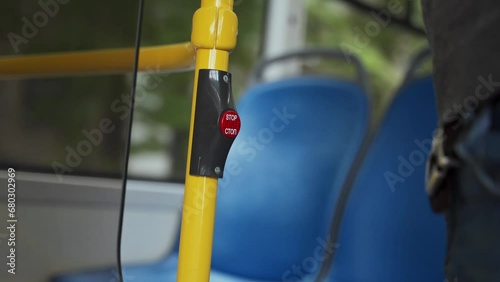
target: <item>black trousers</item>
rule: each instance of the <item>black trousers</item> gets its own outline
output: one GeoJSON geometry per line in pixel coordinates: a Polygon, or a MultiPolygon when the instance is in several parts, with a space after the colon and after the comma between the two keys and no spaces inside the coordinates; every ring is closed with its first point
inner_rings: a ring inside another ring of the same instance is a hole
{"type": "Polygon", "coordinates": [[[426,28],[433,55],[435,90],[441,126],[446,127],[445,132],[453,136],[447,148],[457,150],[464,164],[453,174],[452,201],[447,211],[448,235],[448,251],[445,265],[448,282],[500,282],[500,126],[500,106],[479,116],[473,123],[476,130],[466,129],[460,123],[472,112],[482,112],[500,92],[500,1],[490,0],[422,0],[426,28]],[[485,185],[485,175],[494,185],[485,185]]]}

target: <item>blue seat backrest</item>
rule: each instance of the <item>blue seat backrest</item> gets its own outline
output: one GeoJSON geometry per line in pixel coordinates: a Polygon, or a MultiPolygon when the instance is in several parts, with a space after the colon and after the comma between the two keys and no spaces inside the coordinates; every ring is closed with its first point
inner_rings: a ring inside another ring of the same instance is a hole
{"type": "Polygon", "coordinates": [[[376,134],[355,181],[346,204],[337,240],[338,248],[331,267],[329,281],[346,282],[444,282],[443,269],[446,237],[444,218],[431,212],[425,190],[425,161],[431,146],[432,135],[437,123],[433,85],[430,76],[414,81],[404,86],[391,105],[376,134]]]}
{"type": "Polygon", "coordinates": [[[242,128],[231,149],[226,164],[224,178],[220,181],[216,213],[212,266],[215,270],[255,279],[281,281],[283,273],[312,254],[318,243],[317,238],[324,239],[337,195],[368,128],[370,107],[367,97],[358,85],[348,82],[322,78],[301,77],[255,86],[239,101],[238,109],[242,122],[242,128]]]}

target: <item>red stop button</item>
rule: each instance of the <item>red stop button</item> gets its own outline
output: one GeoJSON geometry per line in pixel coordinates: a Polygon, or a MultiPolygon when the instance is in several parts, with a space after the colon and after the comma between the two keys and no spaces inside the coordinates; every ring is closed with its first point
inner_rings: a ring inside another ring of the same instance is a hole
{"type": "Polygon", "coordinates": [[[221,133],[225,136],[229,138],[235,138],[239,132],[240,131],[241,123],[240,119],[236,111],[232,110],[228,110],[223,113],[220,118],[219,125],[221,133]]]}

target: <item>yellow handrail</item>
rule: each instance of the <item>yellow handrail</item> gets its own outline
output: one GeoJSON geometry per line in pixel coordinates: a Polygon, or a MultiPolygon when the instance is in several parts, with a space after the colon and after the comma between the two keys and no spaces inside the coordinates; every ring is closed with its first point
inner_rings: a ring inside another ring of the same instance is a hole
{"type": "MultiPolygon", "coordinates": [[[[70,52],[66,52],[47,54],[0,57],[0,79],[6,77],[26,77],[33,78],[38,77],[65,76],[81,74],[112,73],[120,73],[132,71],[133,62],[135,54],[135,48],[121,48],[119,49],[110,49],[70,52]]],[[[184,43],[140,48],[138,68],[139,71],[144,71],[150,68],[167,71],[174,71],[185,70],[193,67],[195,60],[195,51],[190,42],[184,43]]]]}
{"type": "Polygon", "coordinates": [[[237,32],[237,18],[233,11],[233,0],[202,0],[201,8],[197,10],[193,18],[193,27],[191,41],[196,50],[195,86],[194,88],[190,128],[190,134],[188,151],[184,200],[182,218],[177,282],[209,282],[213,239],[216,200],[218,179],[207,177],[190,175],[191,148],[193,143],[194,118],[197,98],[198,74],[200,69],[214,69],[224,71],[228,71],[229,52],[235,48],[237,32]]]}

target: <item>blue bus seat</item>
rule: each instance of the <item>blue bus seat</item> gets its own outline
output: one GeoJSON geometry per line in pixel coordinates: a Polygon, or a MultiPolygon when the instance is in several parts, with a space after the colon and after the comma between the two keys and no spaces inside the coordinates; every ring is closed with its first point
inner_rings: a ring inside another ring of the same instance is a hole
{"type": "Polygon", "coordinates": [[[242,120],[242,129],[229,154],[227,166],[241,166],[240,171],[221,181],[214,234],[213,269],[255,279],[281,281],[283,273],[309,256],[318,243],[317,238],[324,238],[337,196],[369,126],[369,103],[367,97],[357,85],[343,81],[310,77],[290,79],[255,87],[240,101],[239,108],[242,120]],[[269,131],[274,131],[273,136],[260,147],[250,152],[252,138],[259,138],[269,131]],[[273,122],[281,126],[278,130],[273,130],[273,122]],[[281,119],[286,111],[290,119],[281,119]]]}
{"type": "MultiPolygon", "coordinates": [[[[299,77],[253,86],[238,104],[238,111],[242,121],[242,128],[231,149],[225,167],[224,178],[220,180],[216,212],[211,279],[212,282],[263,282],[282,281],[284,273],[295,264],[300,264],[316,248],[318,238],[325,239],[336,198],[368,129],[370,121],[370,103],[361,86],[351,82],[319,77],[299,77]]],[[[124,267],[124,280],[138,282],[175,281],[177,266],[177,253],[175,252],[163,261],[149,265],[124,267]]],[[[109,282],[112,277],[110,271],[103,271],[58,277],[57,282],[109,282]]]]}
{"type": "Polygon", "coordinates": [[[412,81],[404,85],[392,102],[373,139],[351,189],[343,210],[342,219],[335,242],[338,247],[334,256],[327,281],[336,282],[444,282],[444,259],[446,239],[444,218],[431,212],[425,190],[425,174],[426,158],[431,146],[432,135],[437,123],[433,85],[431,77],[424,77],[412,81]]]}

